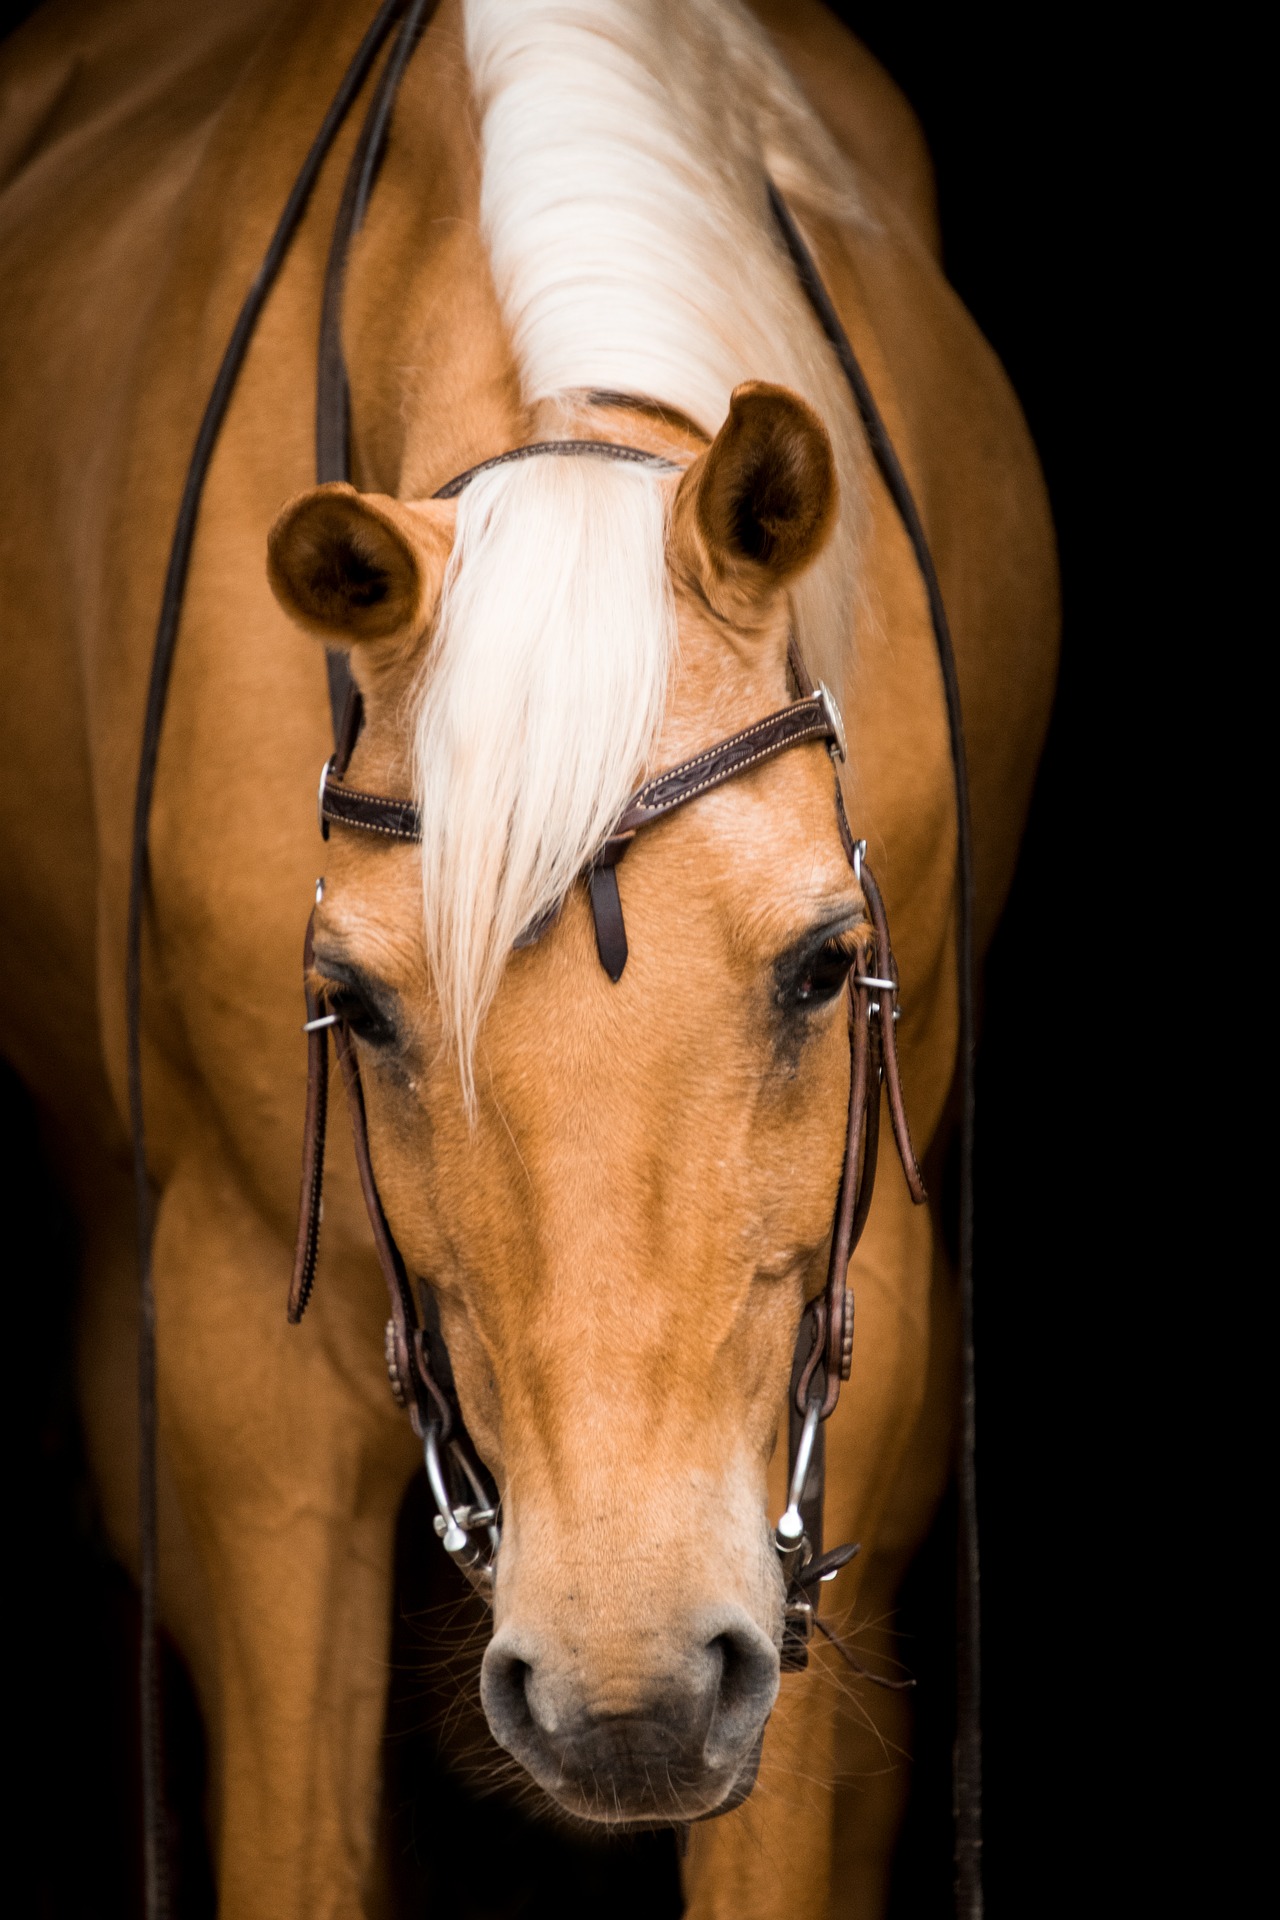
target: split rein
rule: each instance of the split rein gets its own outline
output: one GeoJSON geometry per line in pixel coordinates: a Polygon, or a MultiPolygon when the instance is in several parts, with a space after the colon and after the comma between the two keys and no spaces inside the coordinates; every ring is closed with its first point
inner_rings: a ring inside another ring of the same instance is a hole
{"type": "MultiPolygon", "coordinates": [[[[200,423],[176,517],[150,668],[134,805],[126,947],[126,1052],[139,1259],[139,1516],[142,1612],[140,1686],[146,1915],[167,1920],[171,1909],[165,1809],[157,1599],[157,1419],[153,1220],[142,1077],[142,948],[149,873],[149,829],[162,727],[204,483],[250,342],[332,145],[394,29],[395,37],[372,90],[335,219],[322,297],[316,409],[318,481],[349,480],[350,405],[340,328],[348,248],[365,215],[385,149],[398,86],[438,0],[383,0],[341,80],[302,165],[236,321],[200,423]]],[[[837,777],[834,804],[843,847],[864,895],[872,927],[864,965],[849,977],[851,1080],[844,1162],[836,1199],[826,1287],[802,1318],[789,1395],[789,1493],[774,1535],[786,1585],[783,1666],[802,1667],[815,1624],[859,1674],[865,1671],[815,1610],[812,1593],[855,1555],[856,1545],[822,1552],[823,1432],[852,1358],[853,1306],[846,1270],[869,1209],[877,1155],[881,1084],[913,1201],[926,1197],[906,1123],[894,1036],[899,988],[882,899],[848,823],[837,777]]],[[[849,385],[876,465],[912,546],[926,594],[946,700],[957,804],[960,1124],[960,1275],[962,1402],[956,1746],[954,1764],[956,1911],[961,1920],[981,1920],[981,1741],[972,1287],[972,1157],[974,1108],[973,869],[966,758],[954,648],[927,539],[905,474],[822,276],[781,194],[768,182],[769,202],[782,244],[849,385]]],[[[354,1042],[343,1021],[321,1005],[307,980],[308,1079],[300,1226],[288,1307],[291,1322],[301,1318],[313,1285],[319,1231],[331,1029],[350,1109],[360,1182],[391,1304],[385,1344],[389,1379],[422,1441],[441,1543],[482,1591],[491,1591],[501,1535],[496,1491],[467,1439],[429,1285],[412,1286],[377,1194],[354,1042]]],[[[600,962],[615,983],[625,968],[628,950],[616,869],[637,832],[678,807],[796,745],[822,741],[837,760],[845,754],[841,719],[824,687],[813,688],[793,647],[790,666],[801,697],[787,707],[646,783],[637,791],[586,874],[600,962]]],[[[421,825],[412,802],[352,791],[342,779],[360,728],[360,705],[343,656],[333,651],[326,662],[337,749],[321,776],[320,823],[416,840],[421,825]]],[[[657,456],[605,443],[564,442],[512,450],[498,462],[550,451],[656,462],[657,456]]],[[[464,487],[478,467],[452,481],[443,495],[464,487]]],[[[517,945],[532,944],[546,924],[528,929],[517,945]]]]}

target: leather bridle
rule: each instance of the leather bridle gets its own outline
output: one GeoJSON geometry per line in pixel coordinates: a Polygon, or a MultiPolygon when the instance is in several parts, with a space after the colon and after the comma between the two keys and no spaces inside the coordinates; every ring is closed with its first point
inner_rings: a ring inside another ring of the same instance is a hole
{"type": "MultiPolygon", "coordinates": [[[[834,1207],[826,1286],[802,1318],[793,1373],[787,1508],[774,1535],[786,1582],[783,1666],[805,1667],[814,1615],[810,1588],[850,1559],[856,1547],[822,1555],[823,1470],[817,1425],[833,1412],[853,1358],[853,1301],[846,1273],[869,1211],[875,1173],[881,1086],[887,1091],[892,1126],[913,1201],[921,1205],[927,1196],[911,1142],[900,1081],[895,1037],[898,985],[883,902],[865,858],[865,843],[852,839],[837,775],[833,781],[834,813],[841,842],[868,909],[871,928],[849,977],[850,1092],[842,1170],[834,1207]]],[[[308,1076],[300,1212],[287,1317],[297,1324],[311,1296],[318,1252],[328,1101],[328,1033],[333,1033],[351,1115],[361,1186],[388,1292],[385,1350],[391,1390],[421,1439],[437,1513],[435,1527],[451,1556],[487,1597],[492,1593],[500,1532],[496,1494],[467,1436],[428,1283],[409,1276],[382,1207],[372,1166],[354,1037],[342,1013],[327,1010],[313,982],[313,913],[304,944],[308,1076]]],[[[600,964],[615,985],[629,958],[617,868],[640,831],[795,747],[821,742],[836,763],[846,756],[844,729],[835,701],[824,685],[813,686],[793,638],[787,656],[798,699],[644,782],[633,794],[585,873],[600,964]]],[[[361,726],[361,695],[351,683],[336,750],[322,769],[318,797],[320,830],[326,839],[334,824],[410,845],[421,840],[421,821],[414,801],[353,789],[344,778],[361,726]]],[[[473,467],[438,491],[436,498],[454,498],[475,475],[518,458],[592,456],[675,470],[672,462],[630,446],[596,440],[531,443],[473,467]]],[[[516,944],[533,945],[551,923],[546,917],[516,944]]]]}
{"type": "MultiPolygon", "coordinates": [[[[384,0],[342,80],[300,171],[231,336],[197,434],[172,541],[149,680],[134,813],[126,962],[127,1059],[140,1266],[139,1397],[142,1634],[141,1695],[147,1916],[161,1920],[169,1913],[157,1620],[155,1304],[151,1259],[153,1225],[142,1089],[141,968],[150,817],[161,730],[201,496],[210,461],[250,340],[326,156],[393,27],[400,28],[372,92],[335,221],[323,291],[317,387],[317,479],[348,480],[349,397],[340,329],[348,245],[362,222],[382,157],[399,82],[439,0],[384,0]]],[[[806,1665],[818,1581],[833,1577],[858,1548],[822,1549],[822,1429],[852,1364],[853,1304],[846,1271],[870,1207],[877,1155],[881,1086],[913,1201],[926,1197],[907,1126],[895,1042],[898,984],[882,898],[847,820],[837,777],[834,804],[841,841],[867,906],[871,930],[848,982],[851,1074],[844,1158],[834,1209],[826,1286],[802,1316],[789,1395],[789,1495],[774,1535],[786,1587],[783,1665],[806,1665]]],[[[924,581],[947,703],[958,814],[962,1391],[957,1741],[955,1754],[956,1910],[963,1920],[978,1920],[982,1909],[978,1582],[972,1327],[973,869],[965,750],[954,652],[933,561],[910,488],[850,342],[790,211],[771,181],[766,190],[780,237],[849,385],[874,459],[907,533],[924,581]]],[[[310,924],[305,944],[308,1074],[301,1208],[288,1314],[300,1320],[312,1290],[318,1242],[327,1110],[329,1030],[346,1087],[360,1182],[391,1304],[385,1352],[392,1390],[422,1440],[441,1542],[481,1591],[491,1592],[501,1530],[496,1491],[467,1437],[429,1285],[411,1280],[382,1210],[370,1154],[363,1096],[352,1033],[314,991],[310,924]]],[[[616,869],[638,831],[793,746],[819,742],[843,759],[843,727],[827,689],[813,687],[794,644],[789,663],[799,696],[791,704],[644,783],[634,794],[586,874],[600,962],[615,983],[627,964],[627,942],[616,869]]],[[[361,704],[342,653],[327,655],[337,749],[322,773],[319,801],[322,832],[335,825],[413,842],[421,835],[414,802],[353,790],[343,780],[361,725],[361,704]]],[[[479,472],[507,461],[545,455],[597,456],[675,468],[657,455],[610,442],[562,441],[515,448],[456,477],[436,497],[452,498],[479,472]]],[[[545,921],[520,938],[529,945],[546,931],[545,921]]]]}

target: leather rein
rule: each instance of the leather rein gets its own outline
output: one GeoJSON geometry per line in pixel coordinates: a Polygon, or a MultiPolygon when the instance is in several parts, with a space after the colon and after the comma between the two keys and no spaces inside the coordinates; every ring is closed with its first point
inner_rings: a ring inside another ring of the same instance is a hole
{"type": "MultiPolygon", "coordinates": [[[[172,541],[151,668],[135,801],[126,958],[127,1064],[138,1226],[142,1742],[147,1920],[168,1920],[170,1891],[165,1825],[157,1605],[155,1300],[152,1272],[153,1212],[143,1108],[141,994],[150,817],[161,730],[204,480],[249,343],[327,154],[394,27],[400,27],[375,84],[345,182],[325,270],[317,383],[317,480],[349,479],[350,406],[340,328],[348,247],[364,216],[385,148],[399,82],[439,0],[384,0],[341,82],[298,175],[225,351],[193,449],[172,541]]],[[[774,1534],[786,1590],[782,1665],[805,1667],[816,1617],[816,1588],[857,1553],[856,1544],[822,1552],[823,1429],[852,1366],[853,1302],[846,1271],[869,1212],[877,1158],[881,1087],[913,1202],[927,1198],[906,1122],[895,1040],[899,988],[883,901],[848,822],[837,775],[833,802],[842,845],[866,903],[871,930],[848,981],[850,1088],[844,1157],[834,1207],[827,1281],[802,1317],[789,1392],[789,1494],[774,1534]]],[[[372,1164],[355,1043],[344,1020],[323,1005],[311,982],[311,923],[305,941],[308,1070],[301,1205],[287,1317],[299,1321],[312,1292],[318,1248],[328,1101],[328,1039],[331,1030],[350,1112],[359,1178],[390,1303],[385,1345],[389,1382],[422,1442],[441,1543],[481,1592],[491,1595],[501,1536],[497,1491],[466,1434],[429,1284],[411,1280],[382,1209],[372,1164]]],[[[767,193],[783,246],[847,378],[875,460],[911,542],[924,581],[947,701],[959,822],[962,1408],[958,1726],[955,1760],[957,1915],[976,1920],[982,1911],[976,1513],[971,1281],[973,1084],[972,867],[966,763],[953,647],[931,555],[904,472],[812,255],[772,182],[767,193]]],[[[793,746],[820,742],[843,761],[844,727],[828,690],[813,686],[793,642],[788,659],[799,697],[762,720],[646,781],[633,796],[586,873],[600,964],[616,984],[627,964],[627,938],[616,871],[638,831],[793,746]]],[[[422,829],[414,802],[352,789],[343,780],[361,725],[361,702],[341,652],[326,658],[337,747],[320,776],[319,815],[325,838],[334,825],[413,843],[422,829]]],[[[435,497],[450,498],[488,467],[539,455],[602,457],[676,469],[660,456],[610,442],[559,441],[515,448],[456,477],[435,497]]],[[[516,943],[532,945],[550,926],[550,916],[516,943]]]]}

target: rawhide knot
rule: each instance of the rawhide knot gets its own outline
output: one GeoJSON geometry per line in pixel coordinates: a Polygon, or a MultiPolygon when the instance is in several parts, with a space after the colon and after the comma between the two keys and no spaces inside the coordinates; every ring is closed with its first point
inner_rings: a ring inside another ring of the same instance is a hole
{"type": "Polygon", "coordinates": [[[407,1409],[410,1398],[410,1383],[403,1378],[394,1318],[386,1321],[384,1336],[384,1350],[386,1369],[392,1397],[399,1408],[407,1409]]]}
{"type": "Polygon", "coordinates": [[[855,1308],[854,1294],[851,1288],[847,1288],[844,1295],[842,1316],[841,1343],[839,1366],[840,1378],[842,1382],[848,1382],[851,1374],[854,1338],[855,1308]]]}

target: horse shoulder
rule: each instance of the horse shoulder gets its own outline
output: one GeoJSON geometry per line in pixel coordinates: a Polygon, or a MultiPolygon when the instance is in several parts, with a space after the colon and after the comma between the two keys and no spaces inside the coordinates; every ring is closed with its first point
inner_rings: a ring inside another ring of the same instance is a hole
{"type": "Polygon", "coordinates": [[[133,375],[166,256],[209,124],[260,29],[248,4],[235,3],[210,15],[133,0],[111,7],[54,0],[9,36],[0,52],[0,360],[0,428],[7,451],[0,482],[0,586],[4,599],[0,733],[9,778],[0,801],[0,860],[8,877],[0,904],[0,944],[5,954],[3,1046],[43,1101],[65,1124],[114,1142],[120,1126],[105,1076],[99,1021],[100,812],[129,781],[123,748],[108,767],[97,750],[92,695],[109,673],[110,627],[101,598],[112,494],[128,440],[133,375]]]}

